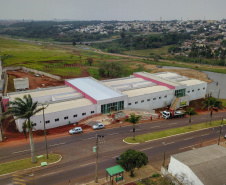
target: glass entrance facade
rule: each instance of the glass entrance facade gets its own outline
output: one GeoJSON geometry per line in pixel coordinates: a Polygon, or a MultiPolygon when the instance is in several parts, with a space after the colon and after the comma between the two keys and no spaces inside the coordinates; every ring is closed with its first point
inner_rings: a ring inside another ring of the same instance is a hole
{"type": "Polygon", "coordinates": [[[120,102],[116,102],[107,104],[101,105],[101,113],[104,114],[110,113],[112,111],[116,111],[123,110],[124,108],[124,101],[118,101],[120,102]]]}
{"type": "Polygon", "coordinates": [[[185,89],[178,89],[180,90],[175,90],[175,95],[178,99],[178,97],[182,97],[185,96],[185,89]]]}

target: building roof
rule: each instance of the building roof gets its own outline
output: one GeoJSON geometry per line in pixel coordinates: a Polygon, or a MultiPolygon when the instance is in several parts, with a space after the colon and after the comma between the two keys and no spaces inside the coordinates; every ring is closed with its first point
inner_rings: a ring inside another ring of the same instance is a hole
{"type": "Polygon", "coordinates": [[[66,86],[62,86],[64,87],[52,88],[45,88],[37,90],[25,91],[24,91],[20,93],[10,93],[9,96],[11,101],[13,101],[16,97],[23,98],[24,95],[26,95],[30,94],[32,98],[35,98],[45,96],[50,96],[58,94],[68,93],[72,92],[76,92],[73,88],[66,86]]]}
{"type": "Polygon", "coordinates": [[[109,87],[106,86],[100,82],[92,78],[88,77],[84,78],[78,78],[67,80],[68,82],[80,90],[94,99],[98,101],[98,100],[102,100],[114,98],[123,96],[122,94],[114,90],[109,87]]]}
{"type": "Polygon", "coordinates": [[[134,89],[126,91],[123,91],[123,94],[128,95],[128,97],[140,96],[141,95],[154,93],[164,91],[171,90],[167,87],[163,86],[151,86],[153,87],[149,87],[134,89]]]}
{"type": "Polygon", "coordinates": [[[103,81],[104,84],[108,86],[114,87],[115,86],[127,84],[132,83],[145,81],[144,79],[140,78],[132,78],[128,79],[128,78],[126,79],[120,79],[107,81],[103,81]]]}
{"type": "Polygon", "coordinates": [[[124,169],[119,165],[118,165],[111,167],[106,169],[106,170],[110,176],[123,172],[124,172],[124,169]]]}
{"type": "MultiPolygon", "coordinates": [[[[85,98],[80,98],[82,99],[72,99],[69,101],[66,100],[66,101],[50,103],[46,109],[45,110],[45,114],[48,114],[56,112],[64,111],[66,110],[78,108],[88,106],[94,104],[91,101],[85,98]]],[[[36,114],[37,115],[41,115],[42,113],[42,111],[36,114]]],[[[41,106],[38,106],[38,108],[41,108],[41,106]]]]}
{"type": "Polygon", "coordinates": [[[208,146],[193,150],[192,150],[178,154],[172,155],[172,157],[183,163],[189,167],[202,182],[203,184],[208,185],[221,185],[225,183],[226,181],[226,148],[218,145],[210,145],[212,146],[208,146]]]}
{"type": "Polygon", "coordinates": [[[181,83],[187,86],[189,86],[201,84],[205,83],[207,83],[199,80],[193,79],[189,79],[191,80],[181,81],[181,83]]]}

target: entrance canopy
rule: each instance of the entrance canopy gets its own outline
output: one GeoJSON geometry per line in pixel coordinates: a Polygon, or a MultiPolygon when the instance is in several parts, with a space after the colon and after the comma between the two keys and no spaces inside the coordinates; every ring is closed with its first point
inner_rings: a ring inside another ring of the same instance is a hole
{"type": "Polygon", "coordinates": [[[110,182],[112,179],[112,177],[116,176],[115,180],[116,182],[120,180],[123,180],[123,177],[124,169],[119,165],[115,166],[114,166],[106,169],[106,177],[108,181],[108,174],[110,177],[110,182]]]}

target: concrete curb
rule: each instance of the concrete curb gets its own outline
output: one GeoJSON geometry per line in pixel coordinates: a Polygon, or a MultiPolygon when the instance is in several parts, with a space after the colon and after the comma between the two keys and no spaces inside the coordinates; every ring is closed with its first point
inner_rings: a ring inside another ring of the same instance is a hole
{"type": "MultiPolygon", "coordinates": [[[[16,171],[9,173],[0,175],[0,177],[12,174],[18,172],[25,170],[27,170],[43,167],[41,166],[36,166],[34,167],[25,169],[16,171]]],[[[60,155],[60,159],[58,161],[51,163],[50,162],[47,166],[57,163],[61,161],[62,157],[60,154],[56,154],[59,155],[60,155]]],[[[8,163],[10,163],[9,161],[8,163]]]]}
{"type": "Polygon", "coordinates": [[[140,144],[140,142],[138,143],[130,143],[126,142],[123,138],[123,142],[127,144],[140,144]]]}

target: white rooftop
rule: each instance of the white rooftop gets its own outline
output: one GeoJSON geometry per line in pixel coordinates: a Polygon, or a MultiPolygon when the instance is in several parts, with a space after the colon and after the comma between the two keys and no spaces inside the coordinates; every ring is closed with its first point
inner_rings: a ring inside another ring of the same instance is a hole
{"type": "Polygon", "coordinates": [[[114,90],[109,87],[108,87],[94,79],[89,77],[85,77],[87,78],[79,78],[67,80],[70,83],[74,86],[76,87],[94,99],[98,101],[98,100],[102,100],[124,96],[118,92],[114,90]]]}
{"type": "Polygon", "coordinates": [[[206,82],[204,82],[199,80],[193,79],[188,80],[179,82],[181,83],[188,86],[196,85],[201,84],[206,82]]]}
{"type": "MultiPolygon", "coordinates": [[[[49,105],[45,110],[45,114],[49,114],[51,113],[63,111],[67,110],[72,109],[83,107],[94,104],[89,100],[85,98],[80,98],[82,99],[77,99],[73,100],[60,102],[54,103],[49,104],[49,105]]],[[[41,115],[42,113],[42,111],[36,114],[37,115],[41,115]]],[[[41,106],[38,106],[38,108],[41,108],[41,106]]]]}
{"type": "Polygon", "coordinates": [[[163,91],[170,90],[168,87],[162,86],[151,86],[153,87],[148,87],[136,89],[125,91],[122,93],[129,96],[128,97],[140,96],[141,95],[154,93],[163,91]]]}

